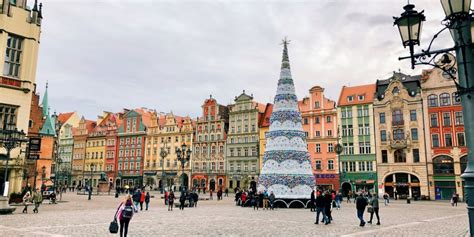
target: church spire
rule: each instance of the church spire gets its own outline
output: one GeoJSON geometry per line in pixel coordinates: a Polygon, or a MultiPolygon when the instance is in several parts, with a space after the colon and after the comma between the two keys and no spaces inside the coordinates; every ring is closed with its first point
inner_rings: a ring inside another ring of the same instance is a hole
{"type": "Polygon", "coordinates": [[[43,96],[42,107],[43,117],[50,115],[49,114],[49,110],[48,97],[48,83],[47,81],[46,86],[45,92],[43,96]]]}

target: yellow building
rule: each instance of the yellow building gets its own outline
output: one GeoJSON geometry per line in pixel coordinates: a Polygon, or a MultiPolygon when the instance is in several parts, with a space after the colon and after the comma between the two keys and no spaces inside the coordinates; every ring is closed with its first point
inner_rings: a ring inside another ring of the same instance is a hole
{"type": "MultiPolygon", "coordinates": [[[[26,5],[26,0],[19,0],[15,1],[5,0],[0,0],[0,95],[0,120],[1,130],[8,123],[13,122],[19,130],[28,131],[31,105],[33,93],[35,85],[36,72],[42,15],[41,14],[41,6],[34,5],[31,11],[26,5]]],[[[11,151],[8,173],[9,187],[8,193],[20,191],[23,179],[24,153],[20,153],[20,149],[16,148],[11,151]]],[[[3,174],[5,168],[5,161],[0,161],[0,172],[3,174]]],[[[6,152],[5,148],[0,148],[0,156],[4,156],[6,152]]],[[[0,185],[4,185],[3,175],[0,179],[0,185]]]]}
{"type": "Polygon", "coordinates": [[[154,115],[147,133],[144,170],[144,184],[154,188],[161,189],[163,181],[166,189],[174,189],[179,190],[184,178],[184,186],[189,187],[189,178],[191,175],[191,160],[185,163],[184,169],[184,173],[180,163],[177,158],[176,149],[181,147],[184,143],[190,150],[192,145],[194,130],[194,123],[189,116],[185,117],[176,116],[171,113],[164,115],[154,115]],[[160,154],[162,150],[166,151],[166,155],[163,160],[160,154]]]}
{"type": "Polygon", "coordinates": [[[99,116],[97,121],[97,125],[87,137],[86,148],[86,156],[84,170],[84,178],[86,184],[92,184],[93,188],[98,186],[100,180],[105,181],[105,165],[106,143],[106,135],[107,135],[109,112],[104,112],[103,116],[99,116]]]}

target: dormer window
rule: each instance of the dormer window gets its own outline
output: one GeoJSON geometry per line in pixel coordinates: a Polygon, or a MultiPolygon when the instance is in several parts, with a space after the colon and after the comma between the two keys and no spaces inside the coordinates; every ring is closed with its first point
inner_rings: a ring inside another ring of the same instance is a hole
{"type": "Polygon", "coordinates": [[[398,94],[399,93],[399,89],[400,88],[396,87],[392,90],[392,94],[398,94]]]}
{"type": "Polygon", "coordinates": [[[354,96],[348,96],[347,99],[348,102],[352,102],[354,100],[354,96]]]}
{"type": "Polygon", "coordinates": [[[359,101],[363,101],[365,98],[365,96],[363,95],[359,95],[358,98],[359,101]]]}

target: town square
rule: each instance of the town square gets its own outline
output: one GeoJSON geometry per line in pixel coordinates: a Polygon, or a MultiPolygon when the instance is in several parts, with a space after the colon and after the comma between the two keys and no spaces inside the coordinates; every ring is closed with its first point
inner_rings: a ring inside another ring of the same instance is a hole
{"type": "Polygon", "coordinates": [[[474,236],[474,14],[470,0],[373,0],[365,2],[354,0],[289,1],[129,0],[96,1],[90,0],[0,0],[0,119],[0,236],[249,236],[474,236]]]}

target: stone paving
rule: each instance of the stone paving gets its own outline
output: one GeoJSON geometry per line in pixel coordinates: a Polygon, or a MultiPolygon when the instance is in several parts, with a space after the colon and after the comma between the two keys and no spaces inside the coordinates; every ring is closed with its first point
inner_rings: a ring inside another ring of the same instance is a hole
{"type": "MultiPolygon", "coordinates": [[[[468,223],[466,205],[461,203],[458,207],[451,207],[448,202],[433,202],[421,201],[410,204],[400,201],[393,201],[386,207],[382,205],[380,211],[382,225],[378,226],[369,224],[364,227],[359,227],[354,204],[343,203],[341,210],[333,210],[333,223],[329,225],[314,225],[314,214],[307,209],[278,209],[271,211],[237,207],[233,203],[233,197],[227,197],[222,201],[212,200],[199,202],[197,208],[186,208],[183,212],[176,208],[173,212],[167,211],[161,199],[155,198],[151,199],[151,207],[149,211],[140,212],[134,216],[130,224],[129,236],[231,236],[468,236],[468,223]]],[[[42,205],[39,214],[33,214],[31,207],[28,214],[21,214],[22,207],[18,207],[14,215],[0,216],[0,236],[112,236],[108,232],[108,227],[112,219],[119,201],[112,196],[93,196],[92,200],[88,201],[86,196],[69,193],[63,195],[64,202],[56,205],[46,204],[42,205]]]]}

